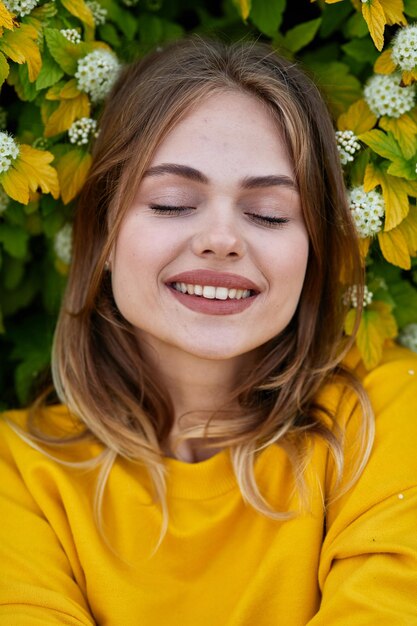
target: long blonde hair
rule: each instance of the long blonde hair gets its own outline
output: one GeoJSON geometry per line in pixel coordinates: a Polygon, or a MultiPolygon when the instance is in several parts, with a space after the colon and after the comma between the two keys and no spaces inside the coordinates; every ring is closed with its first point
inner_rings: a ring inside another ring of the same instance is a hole
{"type": "MultiPolygon", "coordinates": [[[[184,437],[204,437],[208,445],[229,447],[242,497],[261,513],[283,520],[292,513],[272,510],[261,494],[254,478],[253,463],[259,451],[275,442],[286,449],[292,462],[297,486],[303,492],[303,472],[308,458],[309,444],[315,435],[325,440],[333,456],[339,477],[343,470],[343,448],[337,433],[336,416],[317,404],[316,397],[325,384],[339,380],[356,393],[363,412],[363,436],[355,476],[362,469],[370,449],[372,415],[366,396],[356,380],[340,363],[349,346],[343,335],[343,322],[346,312],[341,295],[341,274],[346,284],[364,285],[356,233],[350,217],[331,119],[316,86],[295,64],[284,59],[262,44],[243,42],[228,44],[193,37],[170,45],[125,68],[108,99],[100,123],[100,132],[95,144],[92,167],[78,202],[74,226],[73,258],[66,293],[56,331],[53,353],[53,378],[59,398],[85,425],[85,431],[76,438],[94,437],[105,445],[105,459],[98,488],[97,511],[110,468],[118,455],[143,462],[151,475],[157,498],[163,510],[166,529],[167,515],[162,445],[171,431],[173,416],[171,402],[140,353],[131,325],[120,315],[113,298],[109,273],[105,271],[105,262],[113,246],[121,222],[157,146],[188,111],[215,90],[235,90],[255,96],[269,108],[286,143],[293,163],[310,243],[308,267],[297,311],[286,329],[267,344],[262,360],[233,393],[240,406],[239,414],[211,416],[204,428],[187,433],[184,437]]],[[[32,431],[42,440],[38,429],[32,431]]]]}

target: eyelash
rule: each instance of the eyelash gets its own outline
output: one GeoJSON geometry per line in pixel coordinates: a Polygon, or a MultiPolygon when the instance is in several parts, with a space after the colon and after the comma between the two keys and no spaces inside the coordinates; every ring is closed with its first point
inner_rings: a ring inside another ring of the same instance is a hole
{"type": "MultiPolygon", "coordinates": [[[[289,221],[288,218],[275,217],[269,216],[264,216],[256,214],[250,213],[245,213],[252,220],[270,228],[286,225],[289,221]]],[[[195,209],[193,207],[181,206],[159,205],[154,204],[150,205],[150,209],[157,214],[162,215],[178,215],[186,211],[195,209]]]]}

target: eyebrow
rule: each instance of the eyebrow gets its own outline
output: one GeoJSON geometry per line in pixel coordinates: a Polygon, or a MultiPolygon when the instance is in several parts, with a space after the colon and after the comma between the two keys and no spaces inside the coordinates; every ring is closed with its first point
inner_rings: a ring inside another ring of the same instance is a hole
{"type": "MultiPolygon", "coordinates": [[[[208,177],[198,170],[189,166],[171,163],[167,163],[154,166],[145,171],[143,178],[148,177],[161,176],[167,174],[171,174],[179,176],[195,182],[206,184],[210,182],[208,177]]],[[[268,175],[266,176],[260,176],[246,177],[241,180],[240,185],[245,189],[249,189],[264,188],[274,186],[282,186],[297,190],[297,186],[295,182],[290,176],[284,175],[268,175]]]]}

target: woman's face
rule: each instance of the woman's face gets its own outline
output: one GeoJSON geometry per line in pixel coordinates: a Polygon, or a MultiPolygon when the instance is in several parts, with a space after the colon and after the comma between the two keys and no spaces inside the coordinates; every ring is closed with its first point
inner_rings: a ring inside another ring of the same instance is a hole
{"type": "Polygon", "coordinates": [[[134,326],[140,342],[155,349],[160,355],[186,353],[205,359],[232,359],[249,353],[280,333],[290,322],[298,303],[306,271],[309,243],[292,166],[282,139],[269,112],[256,98],[235,91],[211,95],[177,124],[159,146],[138,190],[134,201],[122,223],[111,259],[112,281],[114,297],[121,314],[134,326]]]}

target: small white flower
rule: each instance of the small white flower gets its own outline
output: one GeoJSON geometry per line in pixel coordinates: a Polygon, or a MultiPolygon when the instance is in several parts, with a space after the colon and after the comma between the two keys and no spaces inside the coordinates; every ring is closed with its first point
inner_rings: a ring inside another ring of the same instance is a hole
{"type": "Polygon", "coordinates": [[[77,81],[77,85],[80,90],[87,93],[91,96],[91,100],[95,103],[104,99],[112,87],[118,76],[121,67],[117,58],[112,52],[106,50],[98,49],[88,54],[78,61],[77,71],[75,75],[77,81]]]}
{"type": "Polygon", "coordinates": [[[417,323],[412,323],[405,326],[400,333],[398,339],[399,343],[413,351],[417,353],[417,323]]]}
{"type": "Polygon", "coordinates": [[[71,224],[67,223],[57,232],[54,238],[54,250],[57,257],[64,263],[68,265],[71,261],[72,247],[72,228],[71,224]]]}
{"type": "Polygon", "coordinates": [[[79,32],[75,29],[61,29],[60,31],[63,36],[70,42],[75,44],[79,44],[81,41],[81,36],[79,32]]]}
{"type": "Polygon", "coordinates": [[[106,22],[107,13],[107,9],[101,6],[100,3],[94,0],[87,0],[86,4],[89,8],[93,16],[94,20],[96,26],[102,24],[106,22]]]}
{"type": "Polygon", "coordinates": [[[68,131],[70,143],[75,144],[81,146],[89,143],[90,136],[96,137],[97,135],[96,131],[97,127],[97,122],[93,118],[83,117],[72,124],[68,131]]]}
{"type": "Polygon", "coordinates": [[[7,125],[7,114],[6,110],[2,107],[0,107],[0,130],[5,130],[7,125]]]}
{"type": "Polygon", "coordinates": [[[20,17],[22,17],[30,13],[38,4],[38,0],[3,0],[3,3],[9,11],[20,17]]]}
{"type": "MultiPolygon", "coordinates": [[[[354,308],[358,308],[358,285],[353,285],[347,289],[343,296],[343,302],[346,306],[350,306],[354,308]]],[[[373,297],[373,293],[369,289],[365,284],[363,294],[363,308],[372,303],[373,297]]]]}
{"type": "Polygon", "coordinates": [[[397,118],[412,109],[415,105],[416,93],[415,85],[406,86],[404,87],[400,86],[401,80],[401,74],[395,73],[390,75],[380,75],[376,74],[369,79],[364,89],[364,97],[369,107],[376,116],[380,117],[386,115],[392,117],[397,118]]]}
{"type": "Polygon", "coordinates": [[[13,161],[16,159],[19,154],[19,147],[15,140],[11,136],[5,132],[0,132],[0,173],[6,172],[10,167],[13,161]]]}
{"type": "Polygon", "coordinates": [[[382,194],[374,190],[365,193],[363,185],[350,190],[348,194],[352,215],[359,237],[364,238],[374,235],[382,229],[382,221],[385,214],[385,206],[382,194]]]}
{"type": "Polygon", "coordinates": [[[8,195],[3,189],[0,185],[0,215],[7,209],[10,199],[8,195]]]}
{"type": "Polygon", "coordinates": [[[344,165],[354,160],[354,155],[361,147],[358,141],[356,135],[352,132],[354,131],[347,130],[343,131],[336,131],[335,135],[336,135],[337,146],[342,164],[344,165]]]}
{"type": "Polygon", "coordinates": [[[394,38],[392,44],[392,58],[397,65],[403,70],[413,70],[417,64],[417,25],[412,25],[399,29],[394,38]]]}

